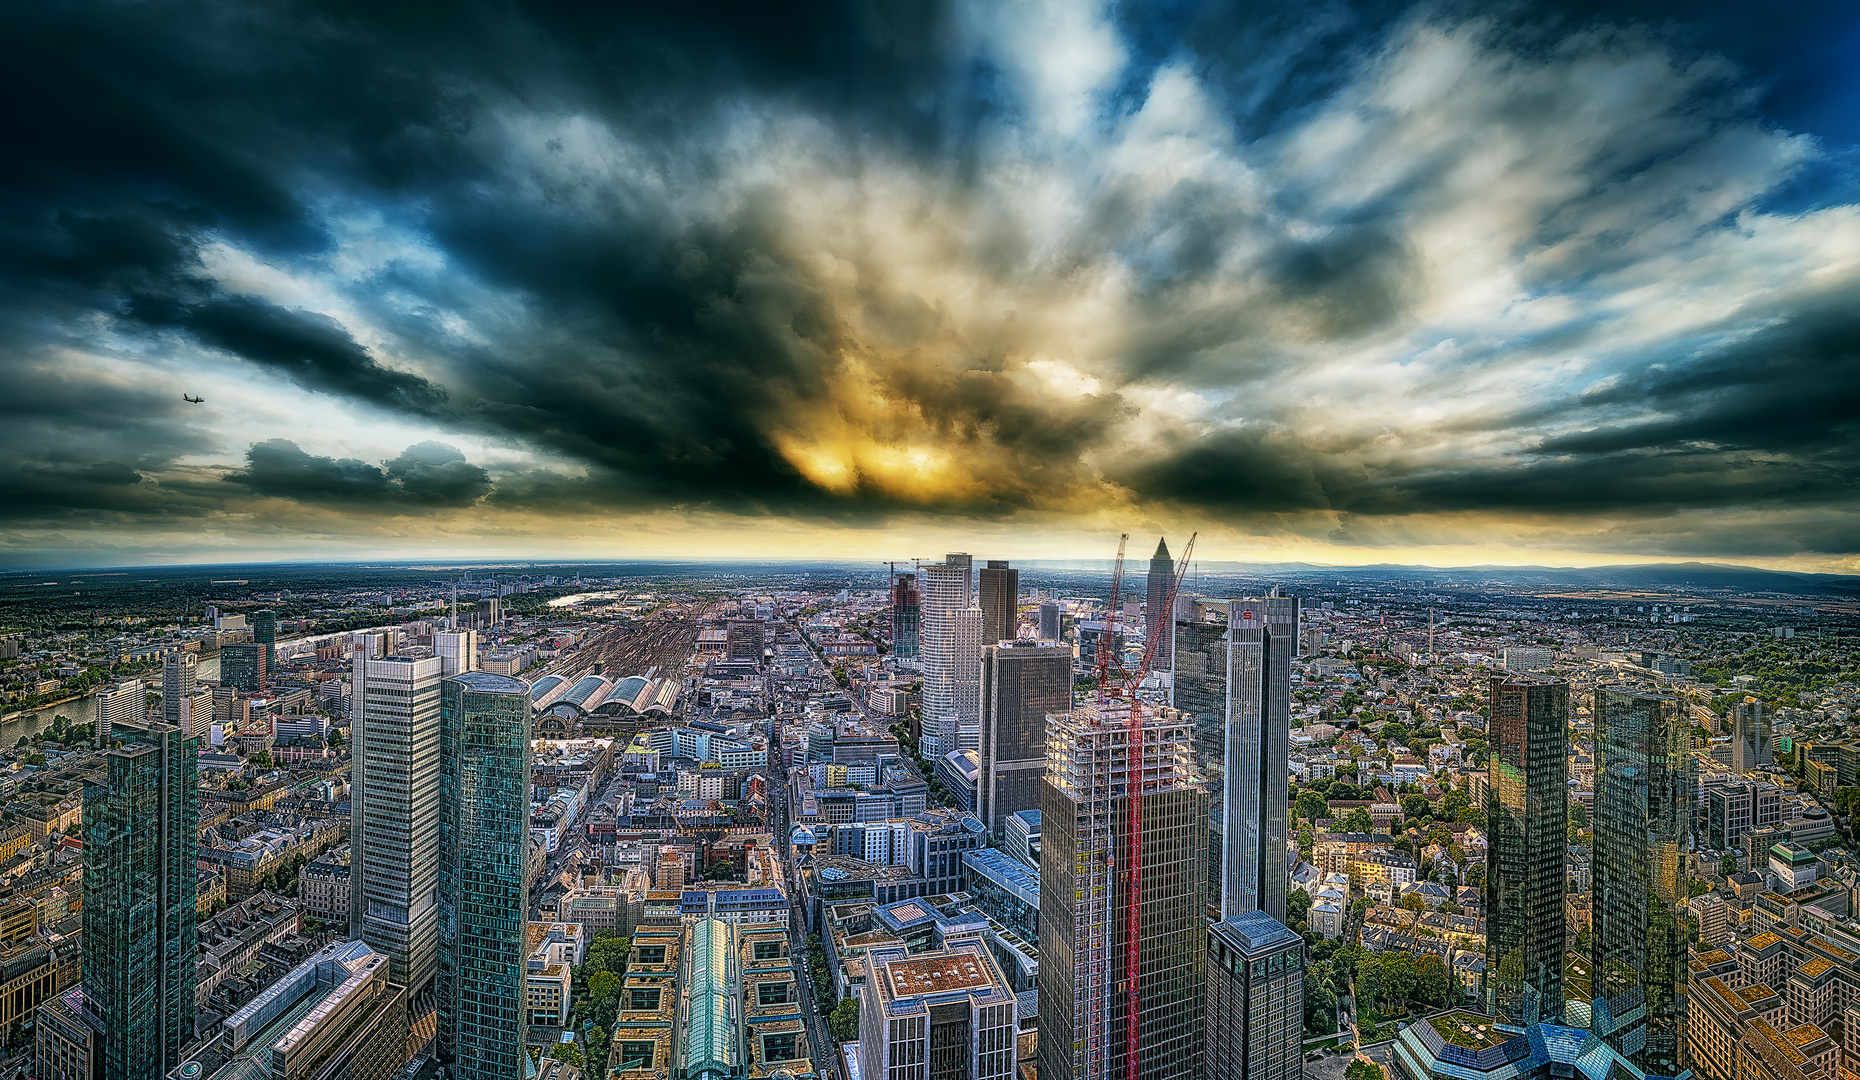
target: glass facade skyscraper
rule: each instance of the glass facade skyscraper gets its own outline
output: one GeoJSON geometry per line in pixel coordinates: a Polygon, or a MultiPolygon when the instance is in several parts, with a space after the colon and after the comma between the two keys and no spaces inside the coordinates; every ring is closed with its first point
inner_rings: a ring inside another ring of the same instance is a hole
{"type": "Polygon", "coordinates": [[[1637,1066],[1655,1075],[1677,1075],[1685,1052],[1688,927],[1683,916],[1689,882],[1684,865],[1692,845],[1694,782],[1689,726],[1678,700],[1659,695],[1607,688],[1597,690],[1595,705],[1596,764],[1592,901],[1593,967],[1592,1030],[1637,1066]]]}
{"type": "Polygon", "coordinates": [[[524,1022],[522,1012],[528,896],[524,857],[528,846],[531,710],[528,684],[514,677],[471,671],[442,682],[440,690],[440,797],[436,1051],[461,1080],[488,1080],[521,1075],[524,1022]]]}
{"type": "Polygon", "coordinates": [[[193,1039],[196,1013],[198,737],[164,722],[114,728],[102,773],[85,781],[82,965],[85,1010],[101,1033],[102,1074],[116,1080],[157,1080],[181,1063],[181,1050],[193,1039]]]}
{"type": "Polygon", "coordinates": [[[922,603],[915,574],[906,573],[896,575],[891,586],[891,606],[892,654],[899,658],[916,658],[919,654],[919,649],[922,603]]]}
{"type": "Polygon", "coordinates": [[[1019,570],[1012,568],[1004,560],[989,560],[984,568],[978,572],[978,605],[982,611],[983,621],[981,641],[984,648],[1005,640],[1015,640],[1018,636],[1018,614],[1019,570]]]}
{"type": "Polygon", "coordinates": [[[278,663],[276,645],[278,626],[277,614],[269,609],[254,612],[252,617],[253,639],[264,651],[265,679],[275,678],[278,672],[278,663]]]}
{"type": "Polygon", "coordinates": [[[1562,681],[1511,675],[1491,680],[1487,800],[1488,837],[1486,886],[1486,1004],[1495,1014],[1519,1025],[1564,1021],[1565,914],[1564,895],[1568,813],[1568,685],[1562,681]]]}

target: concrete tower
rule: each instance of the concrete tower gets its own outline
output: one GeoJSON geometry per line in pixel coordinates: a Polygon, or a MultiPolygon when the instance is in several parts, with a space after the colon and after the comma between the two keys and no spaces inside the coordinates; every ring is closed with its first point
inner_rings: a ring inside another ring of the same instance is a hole
{"type": "Polygon", "coordinates": [[[431,980],[435,970],[437,915],[434,899],[438,868],[441,658],[388,656],[374,659],[359,651],[352,668],[353,761],[351,777],[351,933],[390,958],[392,980],[417,995],[431,980]]]}

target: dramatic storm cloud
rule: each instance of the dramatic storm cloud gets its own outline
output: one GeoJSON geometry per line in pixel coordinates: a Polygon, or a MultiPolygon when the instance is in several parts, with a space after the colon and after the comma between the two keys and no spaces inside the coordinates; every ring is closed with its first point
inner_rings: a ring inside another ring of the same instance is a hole
{"type": "Polygon", "coordinates": [[[1051,552],[1123,529],[1202,529],[1212,554],[1374,561],[1744,559],[1819,568],[1860,567],[1860,64],[1860,20],[1838,5],[1801,5],[1780,21],[1731,9],[1404,8],[1338,4],[1243,18],[1214,3],[847,3],[679,6],[680,15],[474,5],[19,4],[2,16],[0,242],[0,559],[23,562],[357,552],[702,553],[905,552],[968,532],[1021,555],[1051,552]]]}

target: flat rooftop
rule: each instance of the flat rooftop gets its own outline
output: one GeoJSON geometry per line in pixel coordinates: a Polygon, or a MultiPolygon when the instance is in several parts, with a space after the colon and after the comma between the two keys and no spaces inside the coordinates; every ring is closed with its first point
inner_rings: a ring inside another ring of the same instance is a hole
{"type": "Polygon", "coordinates": [[[892,961],[883,965],[894,999],[968,989],[990,985],[989,975],[973,953],[950,955],[892,961]]]}

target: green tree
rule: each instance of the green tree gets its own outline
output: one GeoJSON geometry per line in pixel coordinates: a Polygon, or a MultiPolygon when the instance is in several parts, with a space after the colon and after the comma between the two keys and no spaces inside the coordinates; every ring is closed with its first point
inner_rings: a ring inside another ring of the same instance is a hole
{"type": "Polygon", "coordinates": [[[1306,789],[1299,792],[1296,802],[1296,812],[1300,817],[1313,822],[1330,816],[1329,806],[1323,795],[1312,789],[1306,789]]]}
{"type": "Polygon", "coordinates": [[[1395,1002],[1406,1003],[1413,994],[1416,984],[1416,973],[1413,959],[1408,953],[1396,951],[1382,953],[1378,959],[1378,967],[1384,994],[1395,1002]]]}
{"type": "Polygon", "coordinates": [[[605,1003],[616,997],[621,989],[622,981],[620,976],[609,970],[599,970],[588,975],[588,991],[591,998],[597,1004],[605,1003]]]}
{"type": "Polygon", "coordinates": [[[1347,1064],[1345,1070],[1345,1080],[1385,1080],[1385,1074],[1383,1068],[1372,1061],[1356,1058],[1347,1064]]]}
{"type": "Polygon", "coordinates": [[[586,1059],[598,1066],[606,1061],[608,1053],[608,1046],[609,1036],[606,1028],[599,1025],[594,1025],[589,1028],[586,1036],[587,1050],[586,1059]]]}
{"type": "Polygon", "coordinates": [[[834,1009],[827,1019],[829,1034],[838,1042],[849,1042],[858,1040],[859,1022],[859,1010],[857,1002],[851,997],[847,995],[834,1009]]]}
{"type": "Polygon", "coordinates": [[[1369,832],[1374,831],[1374,820],[1365,808],[1357,807],[1350,811],[1345,817],[1342,824],[1345,832],[1369,832]]]}
{"type": "Polygon", "coordinates": [[[1329,967],[1325,966],[1326,977],[1318,977],[1315,969],[1307,975],[1304,990],[1304,1031],[1306,1036],[1312,1036],[1332,1034],[1337,1030],[1337,1014],[1338,1000],[1327,974],[1329,967]]]}
{"type": "Polygon", "coordinates": [[[1722,877],[1728,878],[1737,872],[1737,858],[1735,854],[1728,854],[1721,860],[1720,871],[1722,877]]]}
{"type": "Polygon", "coordinates": [[[1426,911],[1426,905],[1418,893],[1408,893],[1400,898],[1398,905],[1401,909],[1419,913],[1426,911]]]}
{"type": "Polygon", "coordinates": [[[1431,813],[1431,807],[1425,796],[1418,794],[1403,796],[1399,802],[1404,816],[1417,818],[1431,813]]]}
{"type": "Polygon", "coordinates": [[[1447,1004],[1451,983],[1449,973],[1443,960],[1435,953],[1424,953],[1414,963],[1414,997],[1423,1004],[1441,1008],[1447,1004]]]}
{"type": "Polygon", "coordinates": [[[551,1053],[551,1057],[579,1069],[583,1067],[583,1059],[581,1051],[575,1042],[558,1042],[551,1053]]]}
{"type": "Polygon", "coordinates": [[[1306,889],[1298,888],[1290,891],[1287,897],[1286,910],[1286,925],[1295,930],[1301,930],[1305,924],[1313,901],[1306,889]]]}

